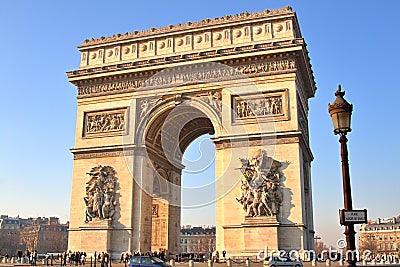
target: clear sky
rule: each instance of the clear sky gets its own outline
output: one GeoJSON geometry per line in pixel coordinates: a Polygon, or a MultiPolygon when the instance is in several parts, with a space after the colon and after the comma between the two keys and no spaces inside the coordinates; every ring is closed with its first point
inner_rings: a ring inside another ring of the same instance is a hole
{"type": "MultiPolygon", "coordinates": [[[[76,88],[68,82],[65,72],[78,68],[80,56],[76,47],[86,39],[181,23],[245,12],[254,12],[291,5],[297,13],[302,33],[307,43],[318,89],[315,98],[310,99],[310,134],[311,146],[315,159],[312,165],[312,177],[315,224],[316,234],[329,244],[335,244],[337,239],[342,237],[343,228],[339,226],[338,210],[343,207],[342,186],[338,137],[332,134],[331,122],[326,105],[334,100],[334,93],[339,82],[346,91],[346,99],[354,105],[352,131],[349,135],[350,168],[353,193],[353,207],[358,208],[367,208],[371,219],[378,217],[391,217],[400,214],[399,201],[400,178],[398,174],[400,144],[396,136],[400,129],[398,117],[400,58],[397,48],[400,41],[398,16],[400,1],[313,0],[281,1],[240,0],[164,1],[49,1],[36,1],[4,0],[0,7],[0,90],[2,98],[0,108],[1,120],[0,143],[0,213],[15,216],[58,216],[64,221],[68,220],[71,183],[72,155],[68,150],[74,146],[76,106],[76,88]]],[[[211,205],[203,210],[193,209],[183,211],[183,224],[216,224],[211,205]]],[[[186,177],[183,182],[190,186],[200,182],[195,178],[186,177]]],[[[192,146],[192,157],[196,156],[199,141],[192,146]]],[[[209,147],[206,140],[202,144],[209,147]]],[[[206,176],[204,182],[211,181],[206,176]]]]}

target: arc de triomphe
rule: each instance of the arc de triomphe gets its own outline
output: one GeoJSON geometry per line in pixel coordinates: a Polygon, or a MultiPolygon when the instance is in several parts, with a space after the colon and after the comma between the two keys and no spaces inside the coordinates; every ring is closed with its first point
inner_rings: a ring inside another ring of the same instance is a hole
{"type": "Polygon", "coordinates": [[[267,245],[268,249],[302,250],[313,248],[313,222],[310,169],[313,158],[309,144],[308,121],[308,99],[314,96],[316,88],[305,42],[302,37],[296,15],[289,6],[281,9],[235,15],[166,27],[86,40],[78,48],[81,54],[79,69],[67,72],[69,81],[77,87],[77,114],[75,146],[72,150],[74,158],[68,249],[90,253],[104,251],[117,255],[124,251],[152,251],[163,249],[172,254],[179,252],[181,188],[182,156],[188,145],[201,135],[212,134],[215,147],[215,183],[207,187],[191,189],[191,194],[199,197],[214,189],[216,193],[210,201],[216,201],[216,249],[232,255],[253,255],[267,245]]]}

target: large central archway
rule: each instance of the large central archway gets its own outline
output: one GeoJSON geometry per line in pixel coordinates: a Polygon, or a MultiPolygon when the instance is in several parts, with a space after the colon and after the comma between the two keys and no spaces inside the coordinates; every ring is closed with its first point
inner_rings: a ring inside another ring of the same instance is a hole
{"type": "MultiPolygon", "coordinates": [[[[171,99],[161,100],[149,113],[147,118],[143,118],[146,122],[143,138],[149,160],[153,169],[153,183],[150,194],[152,198],[152,208],[151,251],[165,250],[174,254],[179,252],[181,208],[181,177],[183,165],[182,164],[182,158],[185,151],[189,144],[197,138],[205,134],[215,135],[215,128],[220,129],[221,123],[215,111],[206,103],[201,100],[189,98],[178,99],[171,99]]],[[[193,195],[202,196],[209,188],[191,188],[193,195]]],[[[215,196],[207,201],[215,201],[215,196]]],[[[209,184],[207,187],[214,186],[209,184]]]]}

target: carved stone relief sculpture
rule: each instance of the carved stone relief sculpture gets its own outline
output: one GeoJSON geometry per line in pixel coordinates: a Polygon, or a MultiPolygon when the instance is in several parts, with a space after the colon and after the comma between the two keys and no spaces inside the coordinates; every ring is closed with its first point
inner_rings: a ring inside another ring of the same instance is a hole
{"type": "Polygon", "coordinates": [[[140,78],[133,80],[120,81],[89,85],[81,86],[78,87],[78,96],[85,96],[104,93],[115,93],[143,88],[162,87],[168,87],[196,81],[199,82],[215,82],[241,78],[244,75],[258,75],[260,74],[294,70],[296,68],[294,59],[287,59],[283,60],[279,60],[266,62],[261,62],[250,64],[236,66],[232,66],[232,68],[215,68],[209,69],[205,68],[200,71],[195,69],[191,70],[181,71],[177,73],[165,73],[154,77],[144,78],[140,78]]]}
{"type": "Polygon", "coordinates": [[[155,98],[145,98],[139,100],[139,118],[142,119],[154,106],[159,99],[155,98]]]}
{"type": "Polygon", "coordinates": [[[242,205],[247,217],[266,216],[274,216],[278,214],[283,201],[282,184],[284,176],[282,169],[286,168],[289,163],[287,162],[280,162],[268,156],[266,150],[260,150],[248,159],[240,158],[242,165],[240,169],[243,175],[241,183],[241,197],[235,199],[242,205]]]}
{"type": "Polygon", "coordinates": [[[91,221],[95,218],[101,220],[108,219],[112,219],[115,212],[116,205],[118,204],[115,196],[116,192],[115,191],[117,179],[116,172],[112,166],[106,166],[99,165],[92,168],[89,173],[87,173],[90,177],[86,184],[86,196],[84,197],[84,201],[86,206],[85,217],[85,222],[91,221]]]}
{"type": "Polygon", "coordinates": [[[125,132],[126,128],[126,114],[127,108],[122,109],[114,110],[98,112],[93,112],[85,113],[84,136],[92,136],[104,134],[117,134],[125,132]]]}
{"type": "Polygon", "coordinates": [[[222,109],[222,95],[220,90],[213,90],[209,91],[196,94],[194,97],[195,97],[206,103],[212,108],[213,108],[218,115],[220,117],[221,117],[222,109]]]}
{"type": "Polygon", "coordinates": [[[283,105],[282,96],[274,96],[272,97],[265,97],[250,99],[242,99],[238,97],[235,100],[234,107],[235,105],[235,118],[241,118],[239,119],[247,118],[251,118],[272,115],[279,115],[284,114],[283,109],[283,105]]]}

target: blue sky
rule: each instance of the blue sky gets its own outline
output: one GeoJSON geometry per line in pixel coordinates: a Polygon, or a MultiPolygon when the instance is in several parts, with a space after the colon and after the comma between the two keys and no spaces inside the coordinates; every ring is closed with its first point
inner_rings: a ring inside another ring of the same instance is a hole
{"type": "MultiPolygon", "coordinates": [[[[283,1],[240,1],[236,0],[176,1],[16,1],[2,1],[0,9],[0,90],[2,98],[1,106],[0,159],[0,213],[15,216],[58,216],[64,221],[68,218],[71,184],[72,156],[68,150],[74,146],[76,106],[76,90],[67,80],[65,72],[79,67],[79,54],[76,48],[86,39],[181,23],[248,11],[253,12],[290,5],[297,13],[302,33],[307,43],[318,88],[315,98],[310,100],[310,140],[315,159],[312,165],[312,174],[315,226],[317,235],[327,242],[333,244],[342,236],[343,229],[339,226],[338,211],[343,205],[338,137],[332,134],[332,128],[326,105],[333,101],[338,82],[346,92],[346,99],[354,105],[352,132],[349,136],[350,169],[353,193],[353,207],[358,208],[367,208],[371,219],[378,217],[391,217],[400,214],[399,197],[400,181],[397,168],[399,145],[396,133],[400,130],[398,115],[398,101],[400,94],[398,82],[400,56],[397,50],[400,37],[398,17],[400,2],[383,0],[378,2],[333,0],[283,1]]],[[[212,207],[202,211],[191,209],[192,213],[184,211],[183,224],[215,224],[212,215],[208,221],[203,213],[213,214],[212,207]]],[[[195,143],[189,157],[196,157],[197,143],[195,143]]],[[[183,182],[189,185],[197,179],[188,178],[183,182]]]]}

